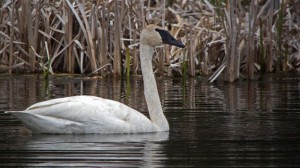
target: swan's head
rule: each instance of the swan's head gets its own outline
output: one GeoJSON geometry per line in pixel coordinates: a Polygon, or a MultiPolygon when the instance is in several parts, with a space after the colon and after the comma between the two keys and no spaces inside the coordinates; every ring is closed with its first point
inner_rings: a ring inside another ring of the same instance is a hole
{"type": "Polygon", "coordinates": [[[183,48],[185,47],[182,42],[178,41],[167,31],[157,26],[153,25],[148,25],[147,27],[142,30],[140,38],[140,43],[146,45],[153,47],[161,45],[162,43],[172,45],[183,48]]]}

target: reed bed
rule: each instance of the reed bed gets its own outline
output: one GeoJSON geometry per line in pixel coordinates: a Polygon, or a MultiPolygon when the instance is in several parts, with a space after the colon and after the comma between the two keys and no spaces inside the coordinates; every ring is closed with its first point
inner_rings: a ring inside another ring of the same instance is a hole
{"type": "Polygon", "coordinates": [[[240,1],[234,0],[193,0],[187,1],[165,0],[156,1],[152,0],[92,0],[88,1],[70,0],[42,0],[38,1],[28,0],[7,0],[1,1],[0,16],[0,72],[19,73],[39,73],[43,72],[46,78],[49,74],[60,73],[77,73],[85,75],[101,75],[128,76],[140,74],[139,59],[139,32],[148,24],[156,24],[170,31],[176,38],[181,40],[187,45],[183,50],[173,46],[157,47],[153,61],[157,75],[182,76],[210,75],[211,82],[217,79],[220,75],[224,73],[224,81],[233,82],[241,77],[245,77],[252,80],[258,72],[272,72],[297,70],[300,64],[300,2],[295,0],[285,1],[263,0],[244,0],[240,1]]]}

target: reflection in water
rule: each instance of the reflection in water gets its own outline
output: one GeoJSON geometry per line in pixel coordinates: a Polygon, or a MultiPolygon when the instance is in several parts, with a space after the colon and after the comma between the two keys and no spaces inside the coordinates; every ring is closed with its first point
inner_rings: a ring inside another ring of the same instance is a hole
{"type": "Polygon", "coordinates": [[[209,85],[204,79],[196,79],[182,80],[158,78],[157,84],[165,113],[170,123],[170,132],[161,134],[112,135],[31,135],[16,118],[2,112],[6,110],[21,110],[36,102],[52,98],[76,95],[93,95],[116,100],[126,104],[148,115],[145,101],[143,95],[142,78],[132,78],[122,81],[111,78],[86,78],[62,76],[49,78],[49,85],[45,84],[44,79],[34,75],[22,76],[0,76],[0,166],[12,165],[17,166],[51,166],[128,167],[299,167],[300,163],[300,87],[298,74],[289,74],[274,76],[264,76],[258,81],[244,81],[234,84],[225,84],[219,81],[209,85]]]}
{"type": "Polygon", "coordinates": [[[127,167],[138,166],[154,167],[156,163],[154,162],[159,158],[165,158],[166,156],[156,151],[161,151],[162,146],[161,142],[168,140],[168,133],[154,133],[152,134],[119,135],[101,135],[97,134],[89,135],[37,135],[30,137],[26,140],[21,148],[14,149],[16,154],[9,154],[6,159],[10,166],[18,165],[21,166],[77,166],[98,166],[96,167],[107,166],[122,167],[126,165],[127,167]],[[22,151],[26,151],[24,154],[29,162],[25,163],[21,165],[14,162],[18,162],[18,154],[22,153],[22,151]]]}

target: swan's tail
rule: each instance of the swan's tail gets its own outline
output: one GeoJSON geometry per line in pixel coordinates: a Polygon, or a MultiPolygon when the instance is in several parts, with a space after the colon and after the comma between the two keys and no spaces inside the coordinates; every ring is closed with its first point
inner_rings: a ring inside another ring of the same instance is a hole
{"type": "Polygon", "coordinates": [[[37,126],[37,123],[41,123],[41,121],[38,115],[24,111],[5,111],[5,113],[11,114],[18,118],[25,126],[34,132],[41,132],[39,131],[41,126],[43,125],[39,124],[38,125],[40,126],[37,126]]]}
{"type": "Polygon", "coordinates": [[[25,111],[6,111],[3,113],[10,114],[11,114],[15,116],[19,119],[21,120],[22,116],[26,116],[27,114],[31,114],[25,111]]]}
{"type": "Polygon", "coordinates": [[[13,114],[14,113],[23,112],[25,111],[6,111],[3,113],[13,114]]]}
{"type": "Polygon", "coordinates": [[[26,116],[28,113],[25,111],[5,111],[4,113],[8,114],[12,114],[13,115],[22,121],[24,121],[22,119],[23,117],[21,116],[26,116]]]}
{"type": "Polygon", "coordinates": [[[46,116],[28,112],[26,111],[5,111],[5,113],[8,113],[13,115],[19,119],[24,125],[35,133],[57,133],[55,134],[65,133],[82,132],[82,124],[80,124],[80,123],[62,119],[49,116],[46,116]]]}

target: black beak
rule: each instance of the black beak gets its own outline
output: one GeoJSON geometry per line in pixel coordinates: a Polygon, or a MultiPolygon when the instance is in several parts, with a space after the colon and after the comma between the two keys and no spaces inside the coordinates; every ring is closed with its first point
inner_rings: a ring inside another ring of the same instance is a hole
{"type": "Polygon", "coordinates": [[[185,47],[183,43],[181,41],[177,41],[168,31],[161,29],[156,28],[155,31],[157,31],[160,35],[164,44],[168,44],[173,45],[178,47],[183,48],[185,47]]]}

